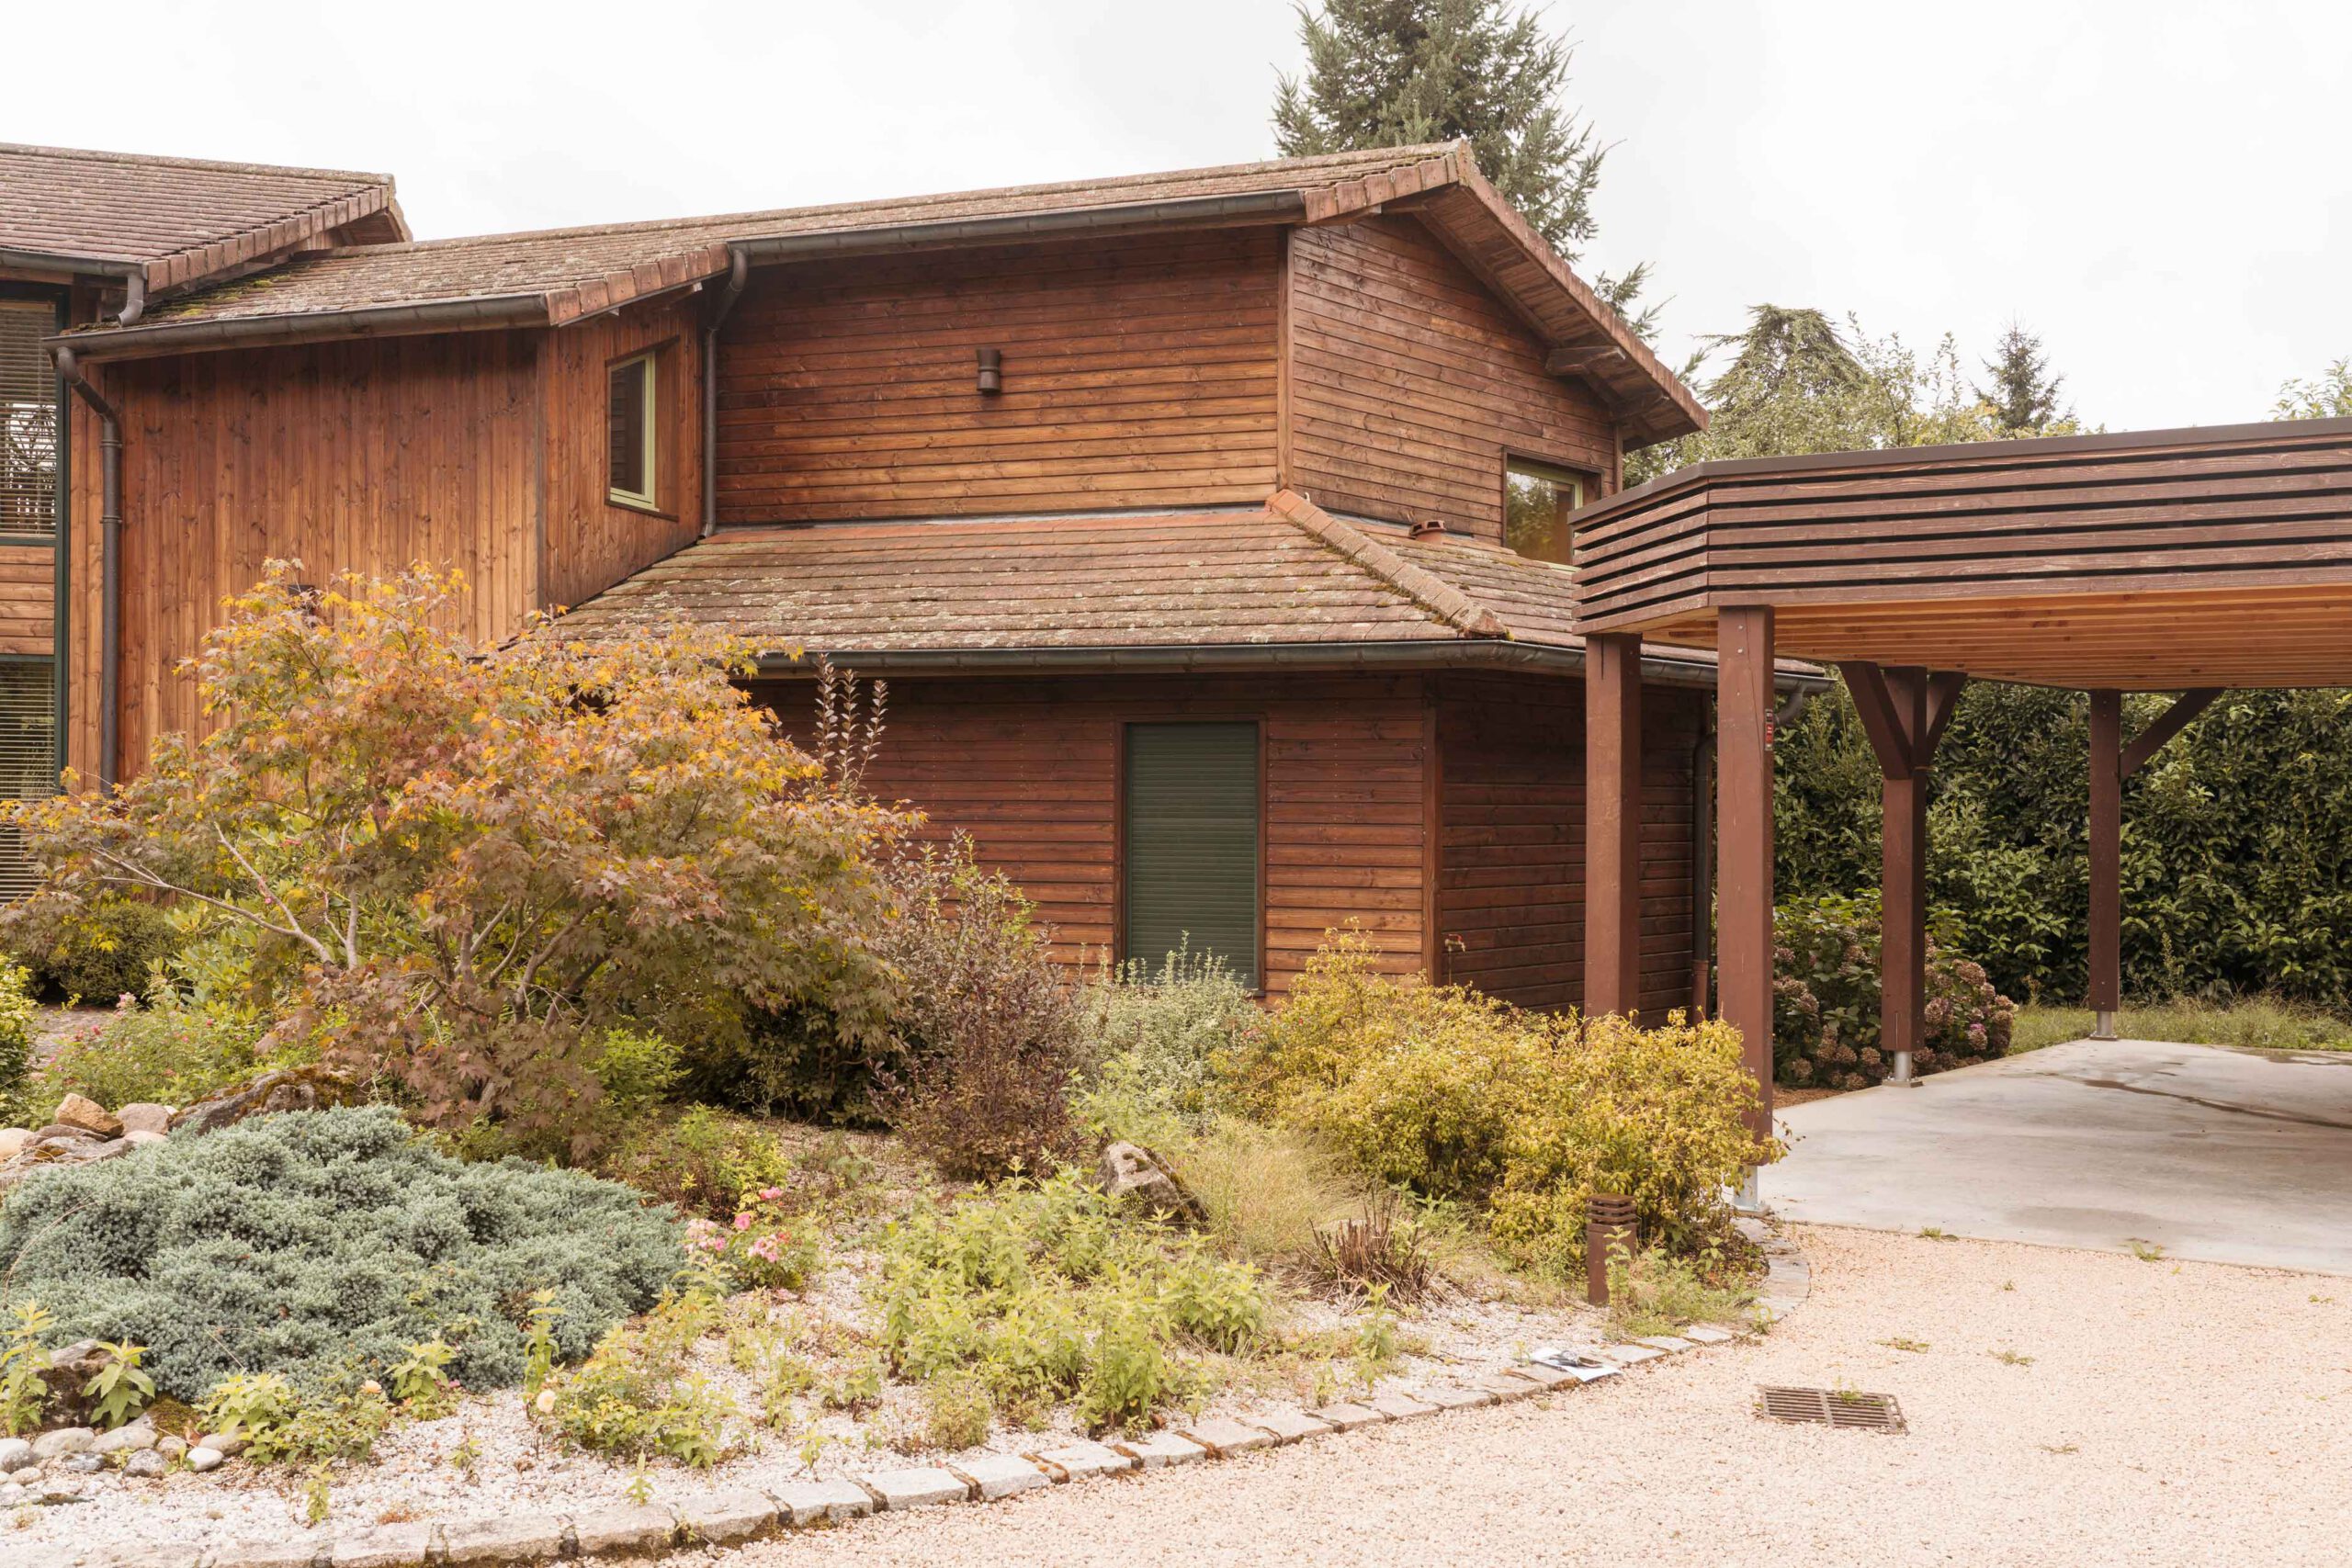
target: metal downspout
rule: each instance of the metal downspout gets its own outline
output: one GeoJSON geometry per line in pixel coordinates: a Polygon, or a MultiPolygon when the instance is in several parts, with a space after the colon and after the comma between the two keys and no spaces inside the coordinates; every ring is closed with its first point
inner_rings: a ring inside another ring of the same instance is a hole
{"type": "MultiPolygon", "coordinates": [[[[116,784],[119,724],[119,651],[120,635],[121,423],[117,409],[84,377],[71,348],[57,350],[55,359],[60,376],[100,419],[102,492],[101,525],[100,731],[97,775],[101,789],[110,792],[116,784]]],[[[142,296],[134,290],[134,304],[142,296]]]]}
{"type": "Polygon", "coordinates": [[[701,536],[707,538],[716,532],[718,349],[720,329],[744,288],[748,275],[748,259],[741,246],[730,246],[728,278],[704,334],[703,355],[703,516],[701,536]]]}

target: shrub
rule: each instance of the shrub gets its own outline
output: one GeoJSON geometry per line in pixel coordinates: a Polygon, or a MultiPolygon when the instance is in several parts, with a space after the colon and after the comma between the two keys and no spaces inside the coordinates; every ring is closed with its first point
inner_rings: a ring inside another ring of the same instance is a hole
{"type": "Polygon", "coordinates": [[[1039,1182],[1018,1181],[944,1208],[927,1202],[886,1234],[880,1296],[886,1349],[897,1372],[913,1380],[973,1377],[998,1407],[1021,1411],[1075,1397],[1090,1425],[1136,1427],[1158,1407],[1198,1386],[1205,1374],[1195,1351],[1246,1353],[1263,1338],[1268,1304],[1255,1269],[1214,1257],[1197,1241],[1130,1218],[1074,1172],[1039,1182]]]}
{"type": "Polygon", "coordinates": [[[802,1290],[817,1271],[819,1251],[815,1230],[791,1211],[784,1189],[770,1186],[746,1194],[731,1223],[699,1218],[689,1223],[686,1245],[689,1249],[716,1260],[735,1290],[802,1290]]]}
{"type": "Polygon", "coordinates": [[[925,1416],[923,1441],[928,1448],[953,1452],[978,1447],[987,1440],[994,1420],[994,1407],[985,1386],[976,1376],[950,1375],[933,1379],[924,1389],[925,1416]]]}
{"type": "Polygon", "coordinates": [[[1676,1257],[1656,1248],[1611,1258],[1610,1264],[1610,1320],[1619,1335],[1629,1339],[1672,1334],[1688,1325],[1702,1322],[1736,1323],[1746,1319],[1755,1292],[1722,1251],[1710,1247],[1694,1258],[1676,1257]]]}
{"type": "Polygon", "coordinates": [[[697,1104],[674,1116],[650,1115],[617,1135],[614,1145],[597,1163],[600,1173],[617,1179],[686,1214],[728,1221],[742,1207],[745,1194],[787,1185],[792,1179],[793,1162],[773,1135],[756,1122],[697,1104]]]}
{"type": "MultiPolygon", "coordinates": [[[[1880,921],[1877,896],[1827,896],[1783,904],[1776,912],[1775,1077],[1782,1084],[1852,1089],[1880,1082],[1894,1066],[1881,1046],[1880,921]]],[[[1949,923],[1931,920],[1922,1037],[1913,1066],[1921,1075],[1997,1057],[2009,1051],[2015,1007],[1995,991],[1980,967],[1937,941],[1938,930],[1949,940],[1949,923]]]]}
{"type": "Polygon", "coordinates": [[[1091,1133],[1158,1146],[1173,1142],[1182,1131],[1205,1126],[1217,1109],[1217,1061],[1248,1051],[1263,1027],[1263,1013],[1222,959],[1181,949],[1169,954],[1156,972],[1137,961],[1103,968],[1078,991],[1077,1007],[1089,1072],[1074,1108],[1091,1133]]]}
{"type": "Polygon", "coordinates": [[[180,938],[164,909],[153,901],[114,894],[101,894],[85,901],[37,903],[7,922],[7,940],[41,990],[56,998],[107,1006],[125,995],[144,994],[155,965],[170,958],[180,947],[180,938]]]}
{"type": "Polygon", "coordinates": [[[158,740],[147,768],[121,789],[9,803],[0,815],[22,826],[44,883],[0,925],[32,929],[125,888],[203,907],[207,940],[245,943],[257,1004],[362,1077],[395,1081],[423,1122],[448,1131],[495,1120],[526,1138],[557,1127],[582,1152],[596,1137],[594,1051],[605,1027],[631,1020],[656,1027],[816,1002],[847,1040],[880,1039],[890,976],[866,945],[886,907],[866,856],[902,819],[854,795],[729,679],[752,668],[745,646],[695,630],[580,643],[544,626],[497,650],[479,650],[447,628],[463,619],[456,581],[423,571],[303,594],[290,563],[277,562],[204,640],[193,666],[211,734],[158,740]]]}
{"type": "Polygon", "coordinates": [[[30,1101],[38,1097],[31,1093],[33,1030],[36,1010],[28,972],[19,965],[0,957],[0,1120],[10,1125],[30,1124],[32,1111],[30,1101]]]}
{"type": "Polygon", "coordinates": [[[725,1426],[736,1413],[729,1398],[688,1367],[688,1352],[712,1325],[716,1303],[698,1292],[668,1298],[638,1326],[616,1326],[606,1332],[584,1364],[544,1392],[536,1404],[568,1441],[591,1451],[635,1461],[661,1455],[695,1467],[708,1467],[726,1456],[725,1426]]]}
{"type": "MultiPolygon", "coordinates": [[[[33,1100],[44,1114],[70,1092],[78,1092],[111,1109],[141,1101],[182,1106],[245,1079],[264,1064],[258,1052],[266,1023],[253,1009],[220,1004],[200,1005],[166,985],[143,1007],[126,998],[105,1021],[75,1026],[33,1080],[33,1100]]],[[[285,1058],[273,1058],[266,1066],[290,1065],[285,1058]]]]}
{"type": "Polygon", "coordinates": [[[1740,1066],[1738,1035],[1724,1024],[1688,1025],[1677,1013],[1665,1027],[1645,1030],[1615,1018],[1586,1021],[1523,1012],[1463,987],[1438,987],[1381,973],[1374,947],[1355,933],[1338,933],[1309,961],[1285,1005],[1269,1021],[1261,1049],[1238,1064],[1236,1093],[1277,1122],[1327,1140],[1354,1168],[1374,1181],[1485,1206],[1497,1239],[1523,1262],[1549,1269],[1568,1269],[1580,1257],[1584,1199],[1595,1190],[1631,1193],[1648,1233],[1680,1247],[1713,1232],[1724,1218],[1721,1192],[1747,1166],[1777,1158],[1777,1145],[1756,1143],[1741,1119],[1756,1106],[1755,1088],[1740,1066]]]}
{"type": "Polygon", "coordinates": [[[553,1287],[561,1313],[552,1330],[566,1359],[583,1355],[605,1327],[652,1303],[684,1258],[677,1222],[618,1184],[517,1162],[466,1165],[417,1140],[391,1110],[374,1108],[262,1117],[203,1137],[181,1137],[105,1162],[31,1177],[0,1206],[0,1262],[14,1298],[40,1300],[56,1317],[60,1337],[132,1341],[149,1347],[147,1365],[161,1393],[193,1401],[235,1372],[277,1371],[306,1392],[382,1374],[417,1343],[441,1337],[457,1349],[449,1370],[472,1388],[510,1385],[524,1373],[526,1324],[535,1291],[553,1287]]]}
{"type": "Polygon", "coordinates": [[[1318,1229],[1352,1210],[1363,1197],[1365,1182],[1354,1176],[1317,1139],[1295,1130],[1263,1126],[1240,1116],[1220,1115],[1204,1129],[1159,1147],[1207,1213],[1206,1233],[1227,1251],[1262,1263],[1312,1266],[1319,1255],[1318,1229]]]}
{"type": "Polygon", "coordinates": [[[900,976],[896,1066],[882,1066],[884,1109],[908,1142],[952,1179],[994,1179],[1020,1170],[1046,1170],[1069,1150],[1073,1137],[1066,1092],[1079,1060],[1078,1014],[1027,900],[1003,875],[977,866],[968,840],[958,839],[947,847],[902,857],[887,873],[901,912],[878,945],[900,976]]]}

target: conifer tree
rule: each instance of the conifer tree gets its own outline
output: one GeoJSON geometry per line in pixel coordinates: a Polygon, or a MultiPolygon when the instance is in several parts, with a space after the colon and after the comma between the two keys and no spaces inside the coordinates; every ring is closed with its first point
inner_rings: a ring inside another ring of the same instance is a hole
{"type": "MultiPolygon", "coordinates": [[[[1544,30],[1533,11],[1514,9],[1506,0],[1322,0],[1318,9],[1300,8],[1300,35],[1309,59],[1304,77],[1282,77],[1272,109],[1277,145],[1286,157],[1467,139],[1483,173],[1564,257],[1573,263],[1598,229],[1590,206],[1609,147],[1561,101],[1574,50],[1566,38],[1544,30]]],[[[1618,276],[1598,278],[1596,290],[1645,335],[1655,311],[1633,311],[1648,270],[1645,263],[1618,276]]]]}
{"type": "Polygon", "coordinates": [[[1992,386],[1976,388],[1977,394],[1993,411],[2003,431],[2014,435],[2039,435],[2050,434],[2053,425],[2071,423],[2071,411],[2062,411],[2058,402],[2064,378],[2052,374],[2041,339],[2014,321],[2003,334],[1995,358],[1983,363],[1992,378],[1992,386]]]}

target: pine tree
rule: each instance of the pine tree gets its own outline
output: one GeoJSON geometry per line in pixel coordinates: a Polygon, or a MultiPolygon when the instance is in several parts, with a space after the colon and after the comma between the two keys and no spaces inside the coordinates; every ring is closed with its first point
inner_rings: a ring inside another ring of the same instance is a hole
{"type": "Polygon", "coordinates": [[[1977,387],[1977,394],[1994,412],[2003,430],[2013,434],[2040,435],[2051,433],[2052,426],[2071,422],[2071,411],[2061,411],[2058,400],[2064,378],[2050,374],[2047,356],[2039,337],[2014,321],[2001,338],[1996,357],[1983,364],[1993,378],[1991,388],[1977,387]]]}
{"type": "MultiPolygon", "coordinates": [[[[1544,237],[1571,263],[1598,231],[1590,205],[1609,147],[1560,101],[1574,51],[1565,38],[1545,32],[1533,12],[1514,10],[1506,0],[1321,0],[1320,11],[1300,7],[1300,35],[1309,60],[1304,78],[1282,77],[1272,109],[1277,143],[1284,156],[1299,156],[1464,139],[1470,141],[1481,170],[1544,237]]],[[[1648,274],[1645,263],[1617,277],[1600,276],[1596,290],[1644,335],[1654,326],[1654,310],[1632,312],[1648,274]]]]}

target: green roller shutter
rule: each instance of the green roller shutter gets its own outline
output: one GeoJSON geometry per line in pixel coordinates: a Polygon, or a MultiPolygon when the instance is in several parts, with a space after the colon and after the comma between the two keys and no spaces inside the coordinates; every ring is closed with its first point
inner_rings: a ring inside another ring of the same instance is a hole
{"type": "Polygon", "coordinates": [[[1257,986],[1260,915],[1260,732],[1255,723],[1157,723],[1128,725],[1125,735],[1125,955],[1154,966],[1179,944],[1222,958],[1246,985],[1257,986]]]}
{"type": "MultiPolygon", "coordinates": [[[[53,664],[49,659],[0,658],[0,796],[17,799],[44,797],[55,793],[58,783],[57,743],[53,664]]],[[[14,900],[28,894],[36,884],[18,829],[0,824],[0,900],[14,900]]]]}

